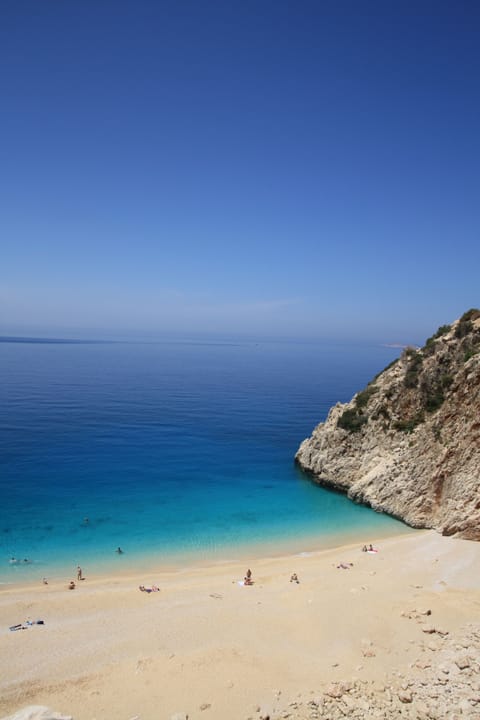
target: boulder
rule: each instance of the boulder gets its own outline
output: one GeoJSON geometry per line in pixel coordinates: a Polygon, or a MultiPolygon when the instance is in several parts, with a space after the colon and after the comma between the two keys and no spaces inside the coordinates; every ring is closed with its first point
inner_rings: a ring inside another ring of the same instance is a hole
{"type": "Polygon", "coordinates": [[[1,720],[73,720],[72,716],[68,715],[64,715],[58,712],[52,710],[46,706],[32,705],[33,706],[28,706],[7,717],[5,717],[1,720]]]}

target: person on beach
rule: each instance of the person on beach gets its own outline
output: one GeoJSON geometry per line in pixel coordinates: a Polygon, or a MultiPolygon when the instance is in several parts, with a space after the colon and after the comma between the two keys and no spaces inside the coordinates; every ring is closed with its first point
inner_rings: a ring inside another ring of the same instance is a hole
{"type": "Polygon", "coordinates": [[[76,586],[74,581],[73,580],[69,582],[68,589],[71,590],[75,589],[76,586]]]}
{"type": "Polygon", "coordinates": [[[298,574],[294,573],[291,575],[290,582],[294,582],[298,584],[299,584],[299,580],[297,575],[298,574]]]}
{"type": "Polygon", "coordinates": [[[243,583],[245,585],[253,585],[252,572],[250,568],[248,568],[245,575],[243,583]]]}
{"type": "Polygon", "coordinates": [[[77,566],[77,581],[80,581],[84,579],[82,574],[82,570],[80,566],[77,566]]]}
{"type": "Polygon", "coordinates": [[[48,585],[48,581],[46,577],[45,578],[44,576],[42,581],[44,585],[48,585]]]}

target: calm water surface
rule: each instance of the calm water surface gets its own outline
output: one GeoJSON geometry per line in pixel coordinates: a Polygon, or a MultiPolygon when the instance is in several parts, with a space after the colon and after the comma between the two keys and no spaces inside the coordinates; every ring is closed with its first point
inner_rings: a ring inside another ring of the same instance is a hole
{"type": "Polygon", "coordinates": [[[71,571],[79,563],[91,572],[156,561],[162,563],[222,560],[247,551],[250,545],[294,551],[331,544],[338,535],[365,533],[366,538],[406,531],[403,525],[311,483],[292,463],[296,448],[336,401],[346,401],[399,353],[395,349],[366,346],[287,343],[233,343],[73,344],[0,342],[1,402],[0,433],[0,581],[9,582],[71,571]],[[119,545],[125,552],[120,556],[114,552],[119,545]]]}

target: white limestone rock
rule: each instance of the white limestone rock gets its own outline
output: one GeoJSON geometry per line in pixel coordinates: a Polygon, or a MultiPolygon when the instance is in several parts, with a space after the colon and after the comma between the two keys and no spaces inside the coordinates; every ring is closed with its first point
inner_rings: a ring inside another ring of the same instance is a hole
{"type": "Polygon", "coordinates": [[[64,715],[58,712],[56,712],[45,706],[34,705],[28,706],[7,717],[5,717],[1,720],[73,720],[72,716],[68,715],[64,715]]]}
{"type": "Polygon", "coordinates": [[[316,482],[346,492],[350,498],[402,519],[413,527],[434,528],[444,534],[480,541],[480,310],[469,312],[442,334],[429,340],[422,349],[407,348],[395,364],[385,370],[347,404],[338,404],[331,408],[326,421],[315,428],[310,438],[303,441],[296,455],[296,461],[316,482]]]}

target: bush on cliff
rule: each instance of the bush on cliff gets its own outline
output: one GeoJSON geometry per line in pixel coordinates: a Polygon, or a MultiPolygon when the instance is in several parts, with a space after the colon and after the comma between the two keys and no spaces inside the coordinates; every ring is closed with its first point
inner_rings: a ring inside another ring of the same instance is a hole
{"type": "Polygon", "coordinates": [[[415,388],[417,385],[420,372],[422,367],[423,359],[423,355],[418,351],[412,348],[406,348],[405,355],[408,360],[407,370],[404,379],[404,386],[407,388],[415,388]]]}
{"type": "Polygon", "coordinates": [[[458,324],[455,331],[455,338],[460,339],[471,333],[473,329],[473,323],[469,320],[461,320],[458,324]]]}
{"type": "Polygon", "coordinates": [[[472,321],[476,320],[480,318],[480,309],[475,308],[471,308],[471,309],[465,312],[460,319],[461,322],[468,321],[472,321]]]}
{"type": "Polygon", "coordinates": [[[365,423],[367,422],[368,418],[367,416],[360,413],[355,409],[346,409],[340,417],[337,422],[337,426],[349,432],[358,432],[365,423]]]}
{"type": "Polygon", "coordinates": [[[398,420],[394,423],[393,427],[397,430],[408,433],[411,433],[419,424],[423,423],[425,419],[424,414],[421,410],[412,417],[405,419],[398,420]]]}
{"type": "Polygon", "coordinates": [[[422,350],[426,356],[430,356],[435,352],[436,340],[451,331],[451,325],[443,325],[438,328],[435,334],[430,337],[426,340],[425,345],[422,350]]]}
{"type": "Polygon", "coordinates": [[[370,399],[379,389],[373,385],[369,385],[369,386],[359,393],[357,395],[355,399],[355,404],[358,409],[364,408],[368,403],[370,399]]]}

